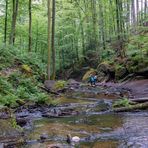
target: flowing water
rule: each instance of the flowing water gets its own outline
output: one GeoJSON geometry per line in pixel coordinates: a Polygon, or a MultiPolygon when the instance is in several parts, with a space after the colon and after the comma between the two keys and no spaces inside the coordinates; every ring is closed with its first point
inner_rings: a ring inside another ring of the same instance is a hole
{"type": "MultiPolygon", "coordinates": [[[[97,95],[97,93],[91,93],[92,92],[86,93],[80,92],[70,93],[66,96],[58,98],[61,104],[58,107],[54,107],[51,109],[55,112],[59,112],[63,109],[67,108],[76,111],[77,114],[66,116],[61,117],[45,118],[39,115],[38,118],[34,118],[32,124],[30,128],[26,128],[27,140],[27,145],[20,147],[25,148],[44,148],[51,147],[57,144],[61,148],[70,148],[74,147],[83,148],[148,148],[148,113],[147,111],[119,113],[114,113],[109,111],[113,100],[113,95],[103,96],[97,95]],[[66,138],[67,134],[71,134],[72,136],[76,136],[80,137],[80,142],[70,145],[66,143],[66,138]],[[39,141],[41,135],[47,135],[49,139],[44,142],[39,141]]],[[[4,131],[4,127],[0,126],[0,131],[4,131]]]]}
{"type": "Polygon", "coordinates": [[[70,133],[73,136],[80,136],[80,142],[73,147],[88,148],[117,148],[115,147],[124,148],[130,147],[133,148],[148,148],[148,111],[127,113],[113,113],[108,111],[112,103],[112,99],[108,98],[104,98],[96,97],[96,94],[80,94],[76,93],[71,95],[72,97],[68,96],[67,98],[63,97],[59,99],[61,105],[55,109],[62,108],[64,104],[64,106],[77,110],[81,114],[76,115],[59,118],[42,118],[35,120],[33,126],[32,130],[28,130],[28,140],[30,140],[28,147],[32,148],[37,147],[46,147],[52,144],[59,144],[62,148],[71,147],[66,142],[66,135],[70,133]],[[31,141],[34,139],[39,139],[41,134],[45,134],[49,136],[48,142],[44,143],[38,143],[31,141]]]}

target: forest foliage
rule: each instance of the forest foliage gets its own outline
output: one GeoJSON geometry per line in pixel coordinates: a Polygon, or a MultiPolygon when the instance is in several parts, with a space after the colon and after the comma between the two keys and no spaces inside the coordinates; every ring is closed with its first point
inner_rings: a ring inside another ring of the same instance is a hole
{"type": "MultiPolygon", "coordinates": [[[[48,97],[45,93],[42,93],[38,87],[47,77],[47,64],[51,60],[50,66],[51,72],[51,76],[54,80],[56,74],[56,78],[62,78],[64,79],[72,77],[77,78],[77,77],[82,78],[82,75],[88,70],[92,68],[98,71],[105,66],[110,73],[114,71],[116,79],[121,79],[127,74],[132,73],[146,67],[148,63],[148,17],[147,0],[76,0],[26,0],[22,1],[16,0],[1,0],[0,3],[0,79],[0,101],[4,104],[10,104],[10,101],[20,99],[32,99],[36,101],[46,101],[48,97]],[[39,98],[44,98],[40,100],[36,100],[39,98]],[[7,99],[3,99],[5,95],[7,99]],[[51,46],[51,53],[49,51],[51,46]],[[4,100],[10,100],[7,102],[4,100]],[[51,40],[51,45],[49,43],[51,40]]],[[[65,84],[60,83],[61,87],[65,84]]]]}
{"type": "MultiPolygon", "coordinates": [[[[87,1],[71,0],[56,0],[55,6],[55,35],[56,63],[56,70],[63,69],[77,62],[84,57],[86,57],[88,52],[93,51],[98,55],[98,63],[105,60],[109,60],[114,58],[118,56],[122,57],[133,54],[144,56],[147,52],[147,11],[147,0],[139,1],[141,0],[120,0],[122,1],[114,0],[109,1],[107,0],[91,0],[87,1]]],[[[9,0],[2,0],[1,5],[1,14],[0,19],[2,23],[0,25],[0,38],[1,44],[6,41],[6,44],[10,43],[13,23],[15,23],[14,38],[14,43],[13,45],[23,52],[31,51],[41,55],[43,62],[47,61],[47,52],[48,47],[47,40],[48,36],[47,27],[48,26],[47,19],[47,0],[42,0],[38,1],[32,0],[30,5],[30,0],[20,1],[14,0],[14,2],[9,0]],[[14,4],[16,7],[15,11],[16,23],[14,20],[13,10],[14,4]],[[31,21],[31,35],[29,29],[29,25],[30,21],[31,21]],[[28,45],[30,36],[31,36],[31,45],[28,45]],[[30,12],[29,7],[31,10],[31,14],[32,18],[29,20],[30,12]]],[[[52,1],[50,0],[50,4],[52,1]]]]}

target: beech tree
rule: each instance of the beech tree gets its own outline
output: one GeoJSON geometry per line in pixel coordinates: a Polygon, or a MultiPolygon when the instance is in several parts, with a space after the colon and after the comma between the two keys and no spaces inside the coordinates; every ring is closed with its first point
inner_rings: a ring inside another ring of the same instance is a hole
{"type": "Polygon", "coordinates": [[[18,10],[18,6],[19,0],[13,0],[13,7],[12,18],[11,22],[12,20],[11,24],[11,28],[10,37],[9,44],[14,44],[15,42],[15,37],[16,29],[16,25],[18,10]]]}
{"type": "Polygon", "coordinates": [[[50,38],[51,34],[51,28],[50,30],[51,24],[51,7],[50,9],[51,5],[51,0],[49,0],[47,1],[48,15],[48,59],[47,70],[48,80],[50,80],[51,74],[50,69],[51,65],[50,67],[51,63],[50,64],[51,57],[50,59],[51,55],[51,42],[50,38]]]}
{"type": "Polygon", "coordinates": [[[52,50],[52,79],[55,79],[56,71],[56,67],[55,63],[56,65],[55,60],[55,43],[54,45],[55,39],[55,0],[52,0],[52,44],[51,42],[52,48],[51,46],[52,50]]]}
{"type": "Polygon", "coordinates": [[[7,28],[8,14],[8,0],[6,0],[5,3],[5,20],[4,33],[4,42],[6,45],[7,35],[7,28]]]}
{"type": "Polygon", "coordinates": [[[32,0],[29,0],[29,40],[28,49],[30,53],[32,46],[32,11],[31,13],[32,9],[31,11],[32,0]]]}

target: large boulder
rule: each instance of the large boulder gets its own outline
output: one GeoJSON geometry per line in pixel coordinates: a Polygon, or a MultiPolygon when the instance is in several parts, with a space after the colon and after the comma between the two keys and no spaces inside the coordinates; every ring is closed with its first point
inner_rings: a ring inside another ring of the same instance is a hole
{"type": "Polygon", "coordinates": [[[57,81],[51,80],[46,80],[44,83],[45,88],[50,92],[56,92],[56,93],[64,91],[67,84],[67,82],[62,80],[57,81]]]}
{"type": "Polygon", "coordinates": [[[115,78],[115,69],[114,65],[110,64],[106,62],[103,62],[99,64],[97,68],[98,77],[98,81],[102,82],[102,81],[106,82],[112,80],[116,79],[115,78]]]}
{"type": "Polygon", "coordinates": [[[55,85],[56,81],[52,80],[46,80],[44,83],[44,85],[47,89],[52,90],[53,90],[55,85]]]}
{"type": "Polygon", "coordinates": [[[115,75],[116,79],[121,79],[125,77],[129,74],[127,68],[123,66],[119,65],[121,66],[116,66],[116,68],[115,75]]]}

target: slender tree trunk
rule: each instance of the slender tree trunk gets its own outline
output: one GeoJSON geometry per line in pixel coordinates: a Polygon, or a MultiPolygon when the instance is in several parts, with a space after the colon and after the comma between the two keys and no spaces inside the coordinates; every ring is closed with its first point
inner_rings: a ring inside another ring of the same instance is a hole
{"type": "Polygon", "coordinates": [[[38,38],[39,34],[38,25],[38,21],[37,19],[36,28],[36,41],[35,48],[35,52],[37,52],[38,48],[38,38]]]}
{"type": "Polygon", "coordinates": [[[96,29],[97,31],[96,26],[96,21],[97,23],[96,16],[96,1],[93,0],[91,1],[92,13],[93,27],[93,33],[94,39],[95,49],[96,51],[97,43],[97,38],[96,29]]]}
{"type": "Polygon", "coordinates": [[[12,19],[11,28],[10,39],[9,44],[13,44],[14,46],[15,40],[15,36],[16,26],[16,22],[18,10],[18,0],[13,0],[13,8],[12,19]]]}
{"type": "Polygon", "coordinates": [[[51,22],[51,10],[50,6],[51,0],[49,0],[47,1],[48,15],[48,58],[47,71],[48,80],[50,80],[50,55],[51,57],[50,53],[51,47],[50,48],[51,45],[50,40],[51,30],[50,32],[51,22]]]}
{"type": "Polygon", "coordinates": [[[122,8],[122,3],[121,2],[123,1],[120,1],[116,0],[116,14],[117,28],[117,32],[118,46],[116,50],[117,50],[117,57],[123,58],[125,55],[125,53],[123,47],[123,39],[122,34],[121,34],[123,30],[122,29],[122,10],[121,6],[122,8]]]}
{"type": "Polygon", "coordinates": [[[85,55],[85,46],[84,35],[83,22],[81,21],[83,21],[81,17],[82,17],[81,14],[81,12],[79,10],[79,14],[80,24],[81,33],[82,45],[82,52],[84,57],[85,55]]]}
{"type": "Polygon", "coordinates": [[[101,35],[103,48],[105,51],[106,47],[105,40],[105,35],[104,22],[104,16],[102,7],[102,3],[101,0],[99,5],[100,13],[100,21],[101,19],[100,23],[101,35]]]}
{"type": "MultiPolygon", "coordinates": [[[[78,42],[78,38],[76,36],[76,31],[74,36],[76,37],[73,37],[73,44],[76,51],[76,62],[80,61],[79,60],[79,53],[78,42]]],[[[76,24],[74,24],[75,29],[76,28],[76,24]]]]}
{"type": "Polygon", "coordinates": [[[119,15],[119,5],[118,0],[116,0],[116,14],[117,28],[118,40],[120,40],[120,28],[119,15]]]}
{"type": "Polygon", "coordinates": [[[147,0],[145,0],[144,9],[144,13],[145,19],[146,19],[148,15],[147,11],[148,13],[148,4],[147,0]]]}
{"type": "Polygon", "coordinates": [[[136,9],[137,13],[137,26],[139,23],[139,0],[136,0],[136,7],[137,11],[136,9]]]}
{"type": "Polygon", "coordinates": [[[54,80],[56,76],[56,71],[55,58],[55,46],[54,42],[55,38],[55,0],[52,0],[52,69],[53,67],[52,76],[53,81],[54,80]]]}
{"type": "Polygon", "coordinates": [[[8,8],[8,0],[6,0],[5,13],[5,21],[4,34],[4,42],[6,46],[7,38],[7,22],[8,8]]]}
{"type": "Polygon", "coordinates": [[[143,15],[144,11],[143,10],[143,6],[144,0],[141,0],[141,13],[140,24],[144,23],[143,22],[143,17],[144,19],[143,15]]]}
{"type": "Polygon", "coordinates": [[[131,10],[132,16],[133,27],[134,25],[135,27],[136,19],[135,15],[136,17],[135,12],[135,0],[132,0],[131,10]]]}
{"type": "Polygon", "coordinates": [[[129,0],[126,1],[127,5],[127,7],[126,5],[127,9],[126,22],[126,26],[127,34],[129,32],[129,28],[130,20],[130,7],[129,0]]]}
{"type": "Polygon", "coordinates": [[[29,0],[29,38],[28,51],[31,52],[32,44],[32,11],[31,13],[32,9],[31,4],[32,4],[32,0],[29,0]]]}

